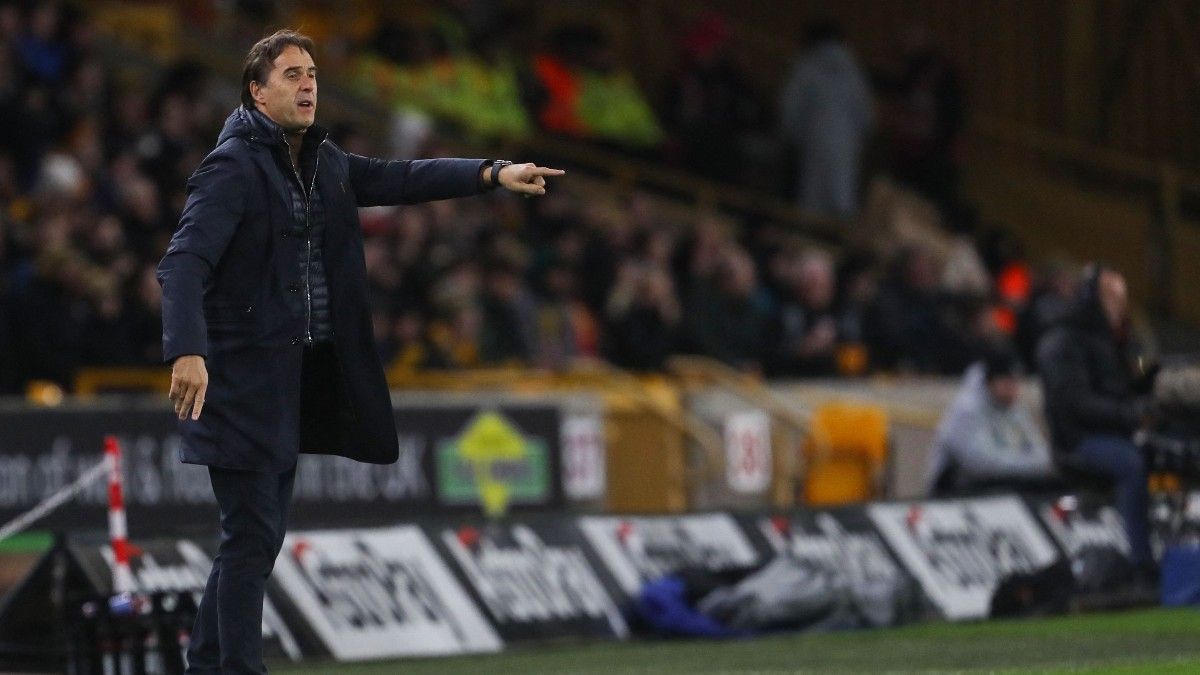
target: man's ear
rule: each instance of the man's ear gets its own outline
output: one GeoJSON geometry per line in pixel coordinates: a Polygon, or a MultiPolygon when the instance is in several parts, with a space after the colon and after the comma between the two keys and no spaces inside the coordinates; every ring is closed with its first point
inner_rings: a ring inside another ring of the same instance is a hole
{"type": "Polygon", "coordinates": [[[251,81],[249,84],[249,89],[251,96],[256,102],[261,103],[265,101],[265,95],[262,91],[262,86],[256,81],[251,81]]]}

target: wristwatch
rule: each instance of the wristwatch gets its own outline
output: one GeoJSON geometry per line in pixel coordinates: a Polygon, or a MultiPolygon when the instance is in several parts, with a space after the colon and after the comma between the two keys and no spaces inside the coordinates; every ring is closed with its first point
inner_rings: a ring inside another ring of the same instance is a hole
{"type": "Polygon", "coordinates": [[[499,173],[502,168],[513,164],[513,162],[506,160],[493,160],[491,164],[489,189],[495,189],[500,187],[499,178],[499,173]]]}

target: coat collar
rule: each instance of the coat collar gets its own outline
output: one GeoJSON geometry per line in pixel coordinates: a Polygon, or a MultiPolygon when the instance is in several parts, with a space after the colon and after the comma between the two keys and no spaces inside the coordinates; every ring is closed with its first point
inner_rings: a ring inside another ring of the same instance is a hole
{"type": "MultiPolygon", "coordinates": [[[[276,123],[260,111],[243,105],[236,108],[228,117],[218,140],[218,145],[231,137],[239,137],[274,148],[286,146],[286,139],[283,129],[276,123]]],[[[328,129],[318,124],[313,124],[304,135],[304,145],[318,145],[329,137],[328,129]]]]}

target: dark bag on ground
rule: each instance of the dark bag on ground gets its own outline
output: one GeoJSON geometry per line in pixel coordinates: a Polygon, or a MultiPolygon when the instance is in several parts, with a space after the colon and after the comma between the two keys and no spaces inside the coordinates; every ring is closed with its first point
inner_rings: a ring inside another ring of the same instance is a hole
{"type": "Polygon", "coordinates": [[[993,593],[989,617],[1021,617],[1040,616],[1063,613],[1067,610],[1074,587],[1074,579],[1069,563],[1065,560],[1059,560],[1036,572],[1014,574],[1002,579],[993,593]]]}
{"type": "Polygon", "coordinates": [[[1088,545],[1083,547],[1070,561],[1074,573],[1075,589],[1082,593],[1092,593],[1110,591],[1115,588],[1129,585],[1135,574],[1135,568],[1129,558],[1111,546],[1088,545]]]}

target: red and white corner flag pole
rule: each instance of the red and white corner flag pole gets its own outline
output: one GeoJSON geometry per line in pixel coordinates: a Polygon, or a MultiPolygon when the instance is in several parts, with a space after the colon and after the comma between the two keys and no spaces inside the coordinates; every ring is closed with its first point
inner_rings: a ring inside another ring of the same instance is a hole
{"type": "Polygon", "coordinates": [[[122,485],[121,448],[115,436],[105,436],[104,450],[109,472],[108,486],[109,508],[109,535],[114,556],[113,581],[113,590],[115,594],[130,592],[134,591],[134,581],[129,562],[130,548],[128,542],[128,537],[122,485]]]}

